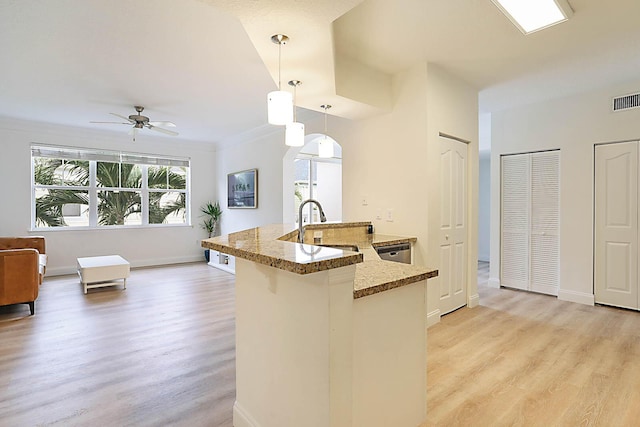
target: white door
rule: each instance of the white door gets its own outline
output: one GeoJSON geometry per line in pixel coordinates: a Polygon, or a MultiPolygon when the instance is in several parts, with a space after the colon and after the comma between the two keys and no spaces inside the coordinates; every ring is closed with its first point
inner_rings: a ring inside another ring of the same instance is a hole
{"type": "Polygon", "coordinates": [[[467,159],[467,144],[446,138],[441,137],[440,166],[441,193],[440,236],[440,267],[439,271],[440,299],[439,308],[442,316],[467,304],[467,159]]]}
{"type": "Polygon", "coordinates": [[[604,304],[634,309],[638,309],[638,260],[637,256],[638,232],[638,142],[628,142],[595,146],[595,261],[594,266],[595,302],[604,304]]]}
{"type": "Polygon", "coordinates": [[[559,182],[559,165],[560,157],[558,151],[531,153],[531,186],[530,257],[529,290],[536,292],[554,295],[558,295],[559,273],[559,200],[560,193],[559,182]]]}
{"type": "Polygon", "coordinates": [[[559,177],[560,155],[558,150],[551,151],[502,156],[501,161],[501,285],[508,287],[553,295],[557,295],[559,286],[559,202],[560,194],[559,177]]]}
{"type": "Polygon", "coordinates": [[[530,201],[530,166],[529,155],[510,155],[501,157],[501,284],[504,286],[518,289],[529,290],[529,223],[530,201]]]}

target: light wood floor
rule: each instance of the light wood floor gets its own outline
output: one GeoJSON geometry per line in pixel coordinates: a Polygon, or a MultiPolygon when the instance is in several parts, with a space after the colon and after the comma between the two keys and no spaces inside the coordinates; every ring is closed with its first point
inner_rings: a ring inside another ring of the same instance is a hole
{"type": "Polygon", "coordinates": [[[428,426],[636,426],[640,425],[640,313],[605,307],[593,307],[559,301],[553,297],[511,290],[486,288],[486,282],[479,284],[481,306],[473,309],[461,309],[443,318],[439,324],[428,330],[428,426]]]}
{"type": "MultiPolygon", "coordinates": [[[[46,278],[36,305],[36,316],[28,317],[28,306],[0,307],[0,426],[230,426],[234,394],[234,277],[201,263],[133,271],[125,292],[117,288],[96,289],[83,296],[77,276],[46,278]]],[[[481,307],[462,309],[444,317],[440,323],[428,330],[428,426],[575,425],[636,426],[640,417],[640,313],[560,302],[556,298],[515,291],[486,288],[486,265],[479,272],[481,307]]]]}
{"type": "Polygon", "coordinates": [[[88,295],[84,295],[77,276],[44,279],[36,305],[36,315],[29,318],[27,305],[0,307],[0,426],[231,426],[231,408],[235,398],[234,276],[209,267],[204,263],[169,267],[133,270],[125,292],[119,287],[90,290],[88,295]]]}

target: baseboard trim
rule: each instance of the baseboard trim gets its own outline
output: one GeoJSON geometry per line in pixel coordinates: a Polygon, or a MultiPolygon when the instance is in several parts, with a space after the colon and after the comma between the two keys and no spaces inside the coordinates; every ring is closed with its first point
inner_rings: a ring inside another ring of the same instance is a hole
{"type": "Polygon", "coordinates": [[[559,289],[558,292],[558,300],[573,302],[581,304],[595,306],[595,298],[593,294],[573,291],[559,289]]]}
{"type": "MultiPolygon", "coordinates": [[[[169,258],[145,260],[133,261],[129,260],[132,268],[152,267],[165,265],[189,263],[202,261],[205,262],[203,255],[197,255],[195,256],[173,257],[169,258]]],[[[70,266],[57,267],[53,268],[47,265],[46,277],[68,275],[77,274],[77,265],[70,266]]]]}
{"type": "Polygon", "coordinates": [[[487,283],[488,287],[498,289],[501,287],[501,283],[499,279],[497,278],[489,278],[488,282],[487,283]]]}
{"type": "Polygon", "coordinates": [[[427,314],[427,328],[428,328],[440,322],[441,314],[440,310],[438,309],[437,309],[427,314]]]}
{"type": "Polygon", "coordinates": [[[473,308],[479,306],[479,295],[477,294],[473,294],[475,295],[471,295],[468,300],[468,306],[469,308],[473,308]]]}
{"type": "Polygon", "coordinates": [[[233,427],[260,427],[257,421],[247,413],[247,411],[243,409],[236,399],[233,408],[233,427]]]}

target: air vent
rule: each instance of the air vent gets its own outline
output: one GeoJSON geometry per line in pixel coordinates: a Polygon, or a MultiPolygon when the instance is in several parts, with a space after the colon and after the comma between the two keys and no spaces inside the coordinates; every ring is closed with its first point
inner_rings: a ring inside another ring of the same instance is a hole
{"type": "Polygon", "coordinates": [[[627,95],[613,98],[613,112],[618,111],[636,108],[640,107],[640,92],[635,94],[627,95]]]}

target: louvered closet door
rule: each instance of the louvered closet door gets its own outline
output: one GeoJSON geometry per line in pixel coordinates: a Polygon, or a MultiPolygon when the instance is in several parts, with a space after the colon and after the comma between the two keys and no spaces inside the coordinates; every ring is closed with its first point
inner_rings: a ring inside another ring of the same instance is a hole
{"type": "Polygon", "coordinates": [[[559,151],[502,156],[502,199],[501,282],[503,286],[549,294],[557,296],[559,281],[559,151]]]}
{"type": "Polygon", "coordinates": [[[502,182],[501,249],[501,285],[519,289],[528,289],[529,275],[529,192],[530,184],[529,180],[530,174],[529,168],[530,164],[528,155],[510,155],[501,157],[502,182]]]}
{"type": "Polygon", "coordinates": [[[530,290],[546,294],[557,295],[559,279],[559,151],[531,154],[531,217],[530,250],[530,290]]]}

